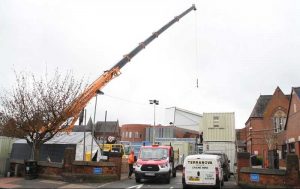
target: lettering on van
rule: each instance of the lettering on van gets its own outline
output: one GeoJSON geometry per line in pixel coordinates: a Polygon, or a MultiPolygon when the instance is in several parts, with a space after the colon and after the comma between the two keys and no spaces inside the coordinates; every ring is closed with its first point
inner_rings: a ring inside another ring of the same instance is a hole
{"type": "Polygon", "coordinates": [[[197,164],[208,165],[212,164],[212,161],[204,161],[197,160],[193,161],[188,161],[188,164],[197,164]]]}
{"type": "Polygon", "coordinates": [[[192,169],[208,169],[208,167],[202,166],[193,166],[192,169]]]}

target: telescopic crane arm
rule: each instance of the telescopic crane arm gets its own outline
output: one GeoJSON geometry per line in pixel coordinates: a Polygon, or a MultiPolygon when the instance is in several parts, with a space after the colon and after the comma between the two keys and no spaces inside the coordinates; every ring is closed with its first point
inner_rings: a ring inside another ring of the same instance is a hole
{"type": "Polygon", "coordinates": [[[173,19],[157,31],[155,32],[149,37],[144,41],[142,42],[128,54],[123,57],[118,63],[113,66],[110,70],[106,71],[97,79],[89,86],[87,88],[79,97],[74,100],[66,110],[65,113],[67,119],[72,118],[71,123],[67,130],[68,131],[72,131],[73,127],[79,116],[82,110],[87,104],[96,94],[97,91],[102,89],[105,85],[120,74],[120,69],[124,66],[136,55],[150,43],[162,33],[179,20],[191,11],[196,9],[194,3],[191,7],[173,19]]]}

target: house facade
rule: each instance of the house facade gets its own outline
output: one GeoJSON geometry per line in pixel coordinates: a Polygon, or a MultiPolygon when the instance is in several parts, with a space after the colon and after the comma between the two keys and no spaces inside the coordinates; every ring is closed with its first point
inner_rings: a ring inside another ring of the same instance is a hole
{"type": "Polygon", "coordinates": [[[104,139],[104,141],[105,141],[111,136],[115,137],[117,141],[120,141],[121,139],[119,123],[118,121],[99,121],[94,124],[93,123],[92,119],[90,118],[87,124],[88,125],[75,125],[73,129],[73,132],[92,132],[93,128],[94,130],[94,136],[98,142],[102,143],[104,139]]]}
{"type": "Polygon", "coordinates": [[[285,135],[286,133],[284,129],[287,119],[289,107],[290,95],[285,95],[279,87],[277,87],[272,95],[260,95],[245,125],[246,143],[248,153],[255,154],[263,160],[263,166],[268,168],[269,164],[268,155],[268,151],[272,150],[276,150],[279,158],[280,166],[285,166],[285,135]]]}
{"type": "Polygon", "coordinates": [[[298,88],[292,88],[290,101],[289,104],[289,108],[286,126],[285,125],[286,135],[286,145],[284,149],[286,154],[287,153],[293,153],[297,154],[297,155],[300,160],[300,87],[296,87],[298,88]]]}

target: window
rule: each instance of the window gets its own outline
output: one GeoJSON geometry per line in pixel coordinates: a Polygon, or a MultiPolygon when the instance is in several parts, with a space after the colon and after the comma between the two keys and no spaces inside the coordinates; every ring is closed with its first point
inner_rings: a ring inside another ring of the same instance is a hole
{"type": "Polygon", "coordinates": [[[128,131],[126,131],[126,138],[128,138],[128,131]]]}
{"type": "Polygon", "coordinates": [[[219,127],[219,116],[213,116],[213,127],[219,127]]]}
{"type": "Polygon", "coordinates": [[[132,138],[132,132],[129,132],[129,138],[132,138]]]}
{"type": "Polygon", "coordinates": [[[273,121],[274,133],[278,133],[284,130],[284,128],[286,121],[286,114],[281,110],[277,110],[279,111],[276,111],[273,117],[273,121]]]}
{"type": "Polygon", "coordinates": [[[133,138],[139,138],[139,133],[137,132],[135,132],[135,137],[133,138]]]}

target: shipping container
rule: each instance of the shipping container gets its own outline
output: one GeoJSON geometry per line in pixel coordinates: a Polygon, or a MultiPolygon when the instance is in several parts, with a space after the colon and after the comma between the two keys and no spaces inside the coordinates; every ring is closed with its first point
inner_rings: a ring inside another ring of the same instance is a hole
{"type": "Polygon", "coordinates": [[[233,173],[237,172],[236,171],[236,167],[234,166],[236,162],[236,146],[235,142],[213,142],[205,141],[203,144],[203,150],[204,152],[209,151],[217,151],[226,153],[227,156],[230,161],[230,171],[233,173]]]}
{"type": "Polygon", "coordinates": [[[227,113],[203,113],[203,140],[207,142],[210,141],[228,141],[232,142],[236,140],[235,129],[235,117],[234,112],[229,112],[227,113]]]}
{"type": "Polygon", "coordinates": [[[8,137],[0,136],[0,176],[5,176],[7,169],[8,163],[8,159],[9,159],[12,147],[12,144],[17,140],[16,138],[12,138],[8,137]]]}

